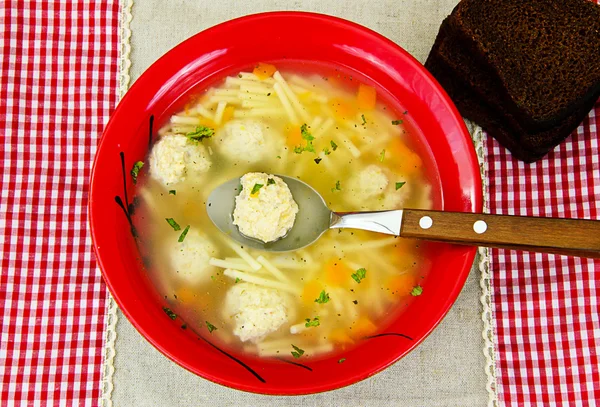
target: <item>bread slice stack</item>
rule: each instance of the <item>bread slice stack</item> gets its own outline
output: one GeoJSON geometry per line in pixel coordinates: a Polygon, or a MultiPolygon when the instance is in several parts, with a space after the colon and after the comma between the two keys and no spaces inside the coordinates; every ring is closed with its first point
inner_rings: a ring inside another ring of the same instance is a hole
{"type": "Polygon", "coordinates": [[[573,132],[590,111],[600,96],[600,6],[587,0],[462,0],[444,21],[425,65],[445,89],[463,116],[477,123],[511,152],[517,158],[526,162],[534,162],[544,156],[573,132]]]}

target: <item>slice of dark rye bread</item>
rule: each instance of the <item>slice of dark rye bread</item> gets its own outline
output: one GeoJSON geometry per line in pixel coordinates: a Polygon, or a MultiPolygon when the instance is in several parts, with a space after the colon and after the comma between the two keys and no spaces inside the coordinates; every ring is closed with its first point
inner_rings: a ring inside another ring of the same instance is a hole
{"type": "MultiPolygon", "coordinates": [[[[456,34],[457,41],[477,60],[488,67],[494,75],[499,91],[494,97],[501,99],[503,104],[528,131],[539,131],[552,128],[580,107],[582,103],[587,103],[600,91],[600,6],[587,0],[462,0],[455,8],[449,21],[456,34]]],[[[465,78],[474,87],[478,86],[465,78]]]]}
{"type": "MultiPolygon", "coordinates": [[[[521,146],[524,150],[542,152],[553,148],[571,133],[585,117],[593,106],[594,102],[597,97],[581,104],[577,109],[564,119],[559,122],[550,130],[532,132],[525,129],[513,114],[509,112],[502,103],[495,98],[498,92],[497,85],[493,80],[494,76],[490,69],[472,58],[454,37],[452,28],[446,18],[440,29],[440,37],[436,44],[436,55],[442,60],[445,70],[450,70],[455,78],[459,78],[463,85],[469,88],[469,93],[476,93],[470,97],[486,102],[487,110],[495,111],[495,116],[503,118],[503,128],[512,133],[514,138],[518,138],[521,146]]],[[[483,115],[477,114],[480,120],[483,115]]]]}
{"type": "Polygon", "coordinates": [[[482,99],[478,93],[449,66],[445,62],[438,52],[440,47],[448,38],[443,25],[425,65],[429,71],[433,74],[452,99],[463,116],[476,122],[505,147],[510,150],[515,157],[528,163],[533,162],[543,157],[574,130],[593,106],[594,102],[589,102],[578,109],[576,113],[566,119],[553,130],[534,133],[529,133],[519,127],[515,128],[510,126],[509,122],[515,123],[514,118],[508,119],[486,101],[482,99]]]}

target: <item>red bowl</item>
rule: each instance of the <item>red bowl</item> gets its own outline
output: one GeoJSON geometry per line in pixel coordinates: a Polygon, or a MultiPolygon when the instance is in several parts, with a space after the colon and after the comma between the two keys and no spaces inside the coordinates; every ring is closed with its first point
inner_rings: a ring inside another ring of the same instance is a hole
{"type": "Polygon", "coordinates": [[[480,212],[482,207],[481,180],[476,156],[470,137],[460,116],[447,95],[422,65],[396,44],[369,29],[338,18],[310,13],[278,12],[253,15],[233,20],[204,31],[183,42],[153,64],[134,84],[118,106],[107,126],[97,151],[91,181],[89,208],[94,248],[106,283],[122,311],[143,336],[164,354],[185,368],[211,381],[237,389],[266,394],[304,394],[330,390],[351,384],[377,373],[396,361],[420,343],[443,318],[459,294],[468,274],[475,255],[475,248],[440,244],[431,260],[432,268],[424,284],[424,292],[384,330],[384,334],[367,340],[345,354],[345,363],[338,363],[338,357],[304,361],[304,367],[278,360],[266,360],[247,355],[229,354],[206,338],[181,328],[181,322],[167,317],[162,308],[165,304],[148,279],[131,233],[128,218],[116,201],[132,202],[135,190],[128,173],[135,161],[144,159],[149,145],[149,119],[153,114],[159,122],[182,103],[182,97],[195,89],[204,87],[227,74],[251,66],[259,61],[310,61],[340,68],[370,82],[395,103],[408,110],[413,125],[422,134],[426,153],[430,155],[431,169],[440,190],[438,208],[451,211],[480,212]]]}

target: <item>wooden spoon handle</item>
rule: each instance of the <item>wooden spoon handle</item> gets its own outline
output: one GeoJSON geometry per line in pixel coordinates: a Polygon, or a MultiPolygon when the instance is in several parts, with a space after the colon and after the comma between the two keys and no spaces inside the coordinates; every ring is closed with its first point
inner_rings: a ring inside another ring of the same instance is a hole
{"type": "Polygon", "coordinates": [[[405,209],[403,215],[400,235],[404,237],[448,242],[461,244],[551,253],[583,257],[600,258],[600,221],[552,218],[510,216],[405,209]]]}

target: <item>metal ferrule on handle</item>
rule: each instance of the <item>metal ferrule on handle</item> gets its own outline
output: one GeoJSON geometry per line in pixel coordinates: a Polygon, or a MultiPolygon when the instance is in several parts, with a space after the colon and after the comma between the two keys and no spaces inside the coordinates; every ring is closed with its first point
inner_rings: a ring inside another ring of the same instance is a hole
{"type": "Polygon", "coordinates": [[[402,210],[392,210],[390,211],[360,212],[332,212],[331,219],[330,228],[350,228],[364,230],[399,236],[400,232],[403,212],[402,210]]]}

